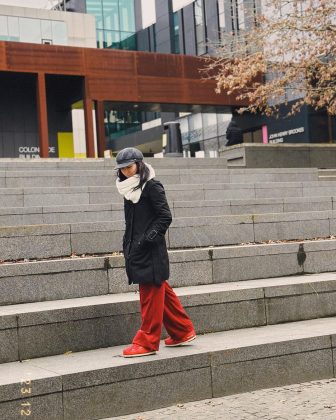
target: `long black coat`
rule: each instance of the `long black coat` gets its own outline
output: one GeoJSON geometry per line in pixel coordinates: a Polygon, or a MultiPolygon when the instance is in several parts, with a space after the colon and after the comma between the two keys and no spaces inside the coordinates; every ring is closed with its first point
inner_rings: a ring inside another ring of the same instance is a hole
{"type": "Polygon", "coordinates": [[[124,205],[126,228],[123,240],[123,248],[127,275],[130,283],[153,283],[159,286],[164,280],[168,280],[169,276],[169,261],[165,238],[165,234],[172,220],[172,216],[167,201],[164,189],[161,183],[157,180],[151,179],[146,184],[142,192],[138,203],[133,203],[132,201],[124,199],[124,205]]]}

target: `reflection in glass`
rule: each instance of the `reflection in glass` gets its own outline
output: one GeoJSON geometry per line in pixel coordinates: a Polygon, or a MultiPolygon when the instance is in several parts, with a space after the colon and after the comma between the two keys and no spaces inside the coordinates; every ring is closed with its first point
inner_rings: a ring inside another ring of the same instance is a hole
{"type": "Polygon", "coordinates": [[[173,15],[173,26],[174,24],[173,31],[173,41],[174,43],[173,48],[173,52],[177,54],[181,53],[180,52],[180,48],[179,43],[180,43],[179,34],[179,29],[178,14],[176,11],[173,15]]]}
{"type": "Polygon", "coordinates": [[[204,19],[203,8],[203,4],[202,0],[196,0],[194,4],[194,16],[195,20],[196,38],[196,45],[197,55],[201,55],[206,53],[206,49],[205,40],[206,42],[205,31],[204,19]]]}
{"type": "Polygon", "coordinates": [[[24,18],[20,18],[20,40],[25,42],[36,43],[41,43],[41,21],[38,19],[24,18]]]}
{"type": "Polygon", "coordinates": [[[130,32],[135,32],[135,19],[134,0],[119,0],[120,25],[120,29],[121,31],[130,32]]]}
{"type": "MultiPolygon", "coordinates": [[[[18,41],[19,39],[19,21],[18,17],[13,17],[9,16],[8,19],[8,35],[10,40],[13,40],[18,41]]],[[[1,25],[0,23],[0,27],[1,29],[1,25]]]]}
{"type": "Polygon", "coordinates": [[[41,35],[42,39],[52,39],[52,25],[50,20],[42,20],[41,23],[41,35]]]}
{"type": "Polygon", "coordinates": [[[8,36],[8,27],[7,16],[0,16],[0,39],[5,40],[7,40],[8,36]]]}
{"type": "Polygon", "coordinates": [[[135,21],[135,13],[134,0],[87,0],[87,13],[94,15],[96,19],[97,37],[97,44],[98,48],[108,48],[121,49],[136,50],[135,21]],[[103,35],[100,30],[107,32],[103,35]]]}
{"type": "Polygon", "coordinates": [[[103,0],[103,9],[104,25],[104,29],[107,30],[113,30],[115,31],[120,29],[119,22],[119,15],[118,0],[103,0]]]}
{"type": "Polygon", "coordinates": [[[102,29],[104,28],[103,19],[103,15],[102,0],[86,0],[86,5],[87,13],[95,16],[96,20],[96,25],[97,29],[102,29]]]}
{"type": "Polygon", "coordinates": [[[67,33],[66,26],[65,22],[59,21],[52,21],[52,35],[53,43],[60,45],[66,45],[67,43],[67,33]]]}
{"type": "Polygon", "coordinates": [[[120,40],[120,35],[118,31],[104,31],[105,34],[104,39],[104,47],[107,48],[112,48],[117,49],[119,48],[120,40]]]}
{"type": "Polygon", "coordinates": [[[123,50],[136,50],[136,45],[137,47],[136,40],[136,34],[134,33],[124,32],[120,32],[120,38],[121,40],[119,48],[123,50]]]}

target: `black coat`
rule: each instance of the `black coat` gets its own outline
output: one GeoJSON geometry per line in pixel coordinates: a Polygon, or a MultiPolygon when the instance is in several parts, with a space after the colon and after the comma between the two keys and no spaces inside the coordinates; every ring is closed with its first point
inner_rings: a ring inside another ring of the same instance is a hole
{"type": "Polygon", "coordinates": [[[172,216],[167,201],[164,189],[161,183],[157,180],[151,179],[146,184],[142,192],[138,203],[133,203],[132,201],[124,199],[124,205],[126,228],[123,240],[123,248],[127,275],[130,283],[153,283],[159,286],[165,280],[169,279],[169,261],[165,238],[165,234],[172,221],[172,216]]]}
{"type": "Polygon", "coordinates": [[[243,143],[243,133],[241,128],[237,126],[237,124],[233,122],[230,122],[227,129],[226,133],[226,137],[228,140],[226,144],[226,146],[230,146],[238,144],[243,143]]]}

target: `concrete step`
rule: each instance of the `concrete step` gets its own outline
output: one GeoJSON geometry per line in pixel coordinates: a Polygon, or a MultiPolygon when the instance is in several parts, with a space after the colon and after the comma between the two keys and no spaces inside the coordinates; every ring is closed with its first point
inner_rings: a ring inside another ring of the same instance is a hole
{"type": "Polygon", "coordinates": [[[6,363],[0,366],[0,417],[9,420],[17,418],[19,409],[28,408],[36,420],[45,420],[48,411],[48,419],[88,420],[134,413],[186,402],[315,380],[335,377],[336,365],[336,317],[289,323],[200,335],[192,344],[178,348],[166,348],[162,342],[159,354],[143,358],[125,359],[120,356],[123,346],[40,358],[21,362],[6,363]]]}
{"type": "MultiPolygon", "coordinates": [[[[61,169],[99,169],[103,168],[112,169],[115,167],[115,159],[98,159],[94,158],[78,159],[55,158],[43,159],[11,159],[1,158],[0,163],[0,168],[7,170],[27,170],[36,169],[40,170],[61,169]]],[[[220,158],[163,158],[147,158],[146,156],[145,161],[155,167],[160,168],[220,168],[226,168],[226,159],[220,158]]]]}
{"type": "MultiPolygon", "coordinates": [[[[336,240],[320,240],[302,242],[231,246],[169,251],[170,267],[170,284],[175,287],[235,282],[255,279],[276,277],[310,273],[319,273],[336,271],[336,240]]],[[[33,302],[67,299],[137,291],[137,286],[129,286],[125,272],[124,259],[122,255],[116,256],[107,255],[90,257],[75,257],[61,259],[0,264],[0,306],[33,302]]]]}
{"type": "MultiPolygon", "coordinates": [[[[315,182],[297,182],[257,183],[248,184],[244,183],[176,184],[164,185],[168,200],[173,201],[192,201],[225,200],[239,199],[242,200],[256,200],[268,198],[309,197],[313,197],[336,196],[336,185],[333,181],[315,182]]],[[[122,197],[117,191],[115,186],[78,186],[76,187],[50,187],[0,188],[0,197],[1,207],[31,207],[65,205],[97,204],[122,203],[122,197]]]]}
{"type": "MultiPolygon", "coordinates": [[[[113,294],[62,300],[11,305],[0,307],[0,326],[1,330],[0,363],[65,353],[69,351],[81,351],[129,343],[138,329],[140,320],[138,293],[113,294]]],[[[193,322],[197,333],[204,333],[298,321],[316,318],[336,316],[336,273],[256,280],[234,283],[227,283],[177,288],[176,292],[193,322]]]]}
{"type": "MultiPolygon", "coordinates": [[[[10,170],[2,171],[0,166],[0,188],[20,188],[37,186],[42,187],[101,186],[114,186],[116,177],[116,173],[111,169],[93,169],[89,170],[85,169],[53,169],[21,171],[10,170]]],[[[197,169],[178,169],[158,168],[156,171],[156,178],[160,179],[164,184],[195,184],[207,182],[208,183],[228,183],[277,182],[311,182],[318,181],[317,172],[313,171],[282,172],[278,173],[270,171],[268,172],[246,172],[238,173],[224,169],[213,168],[197,169]]]]}
{"type": "MultiPolygon", "coordinates": [[[[238,215],[191,217],[178,218],[174,219],[166,235],[167,244],[170,249],[193,248],[198,248],[211,246],[234,245],[245,243],[263,242],[271,240],[298,240],[333,237],[336,233],[336,211],[318,211],[316,212],[304,212],[251,215],[238,215]]],[[[85,254],[102,254],[121,251],[124,231],[124,222],[120,221],[113,222],[102,222],[59,224],[0,227],[0,260],[9,261],[24,259],[42,259],[69,256],[74,253],[78,255],[85,254]]]]}
{"type": "MultiPolygon", "coordinates": [[[[175,218],[188,216],[192,217],[220,215],[256,214],[267,213],[280,213],[310,211],[323,211],[336,209],[336,206],[334,197],[297,197],[265,199],[235,200],[171,201],[169,203],[173,217],[175,218]]],[[[111,221],[124,220],[124,215],[123,202],[117,203],[91,204],[56,206],[20,207],[0,207],[0,226],[8,226],[31,225],[82,222],[111,221]]]]}

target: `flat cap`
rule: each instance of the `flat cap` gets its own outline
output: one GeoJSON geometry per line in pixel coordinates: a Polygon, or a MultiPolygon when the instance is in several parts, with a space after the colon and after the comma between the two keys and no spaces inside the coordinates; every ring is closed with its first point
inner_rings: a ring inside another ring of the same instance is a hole
{"type": "Polygon", "coordinates": [[[144,157],[141,151],[136,148],[130,147],[122,149],[117,155],[116,158],[116,163],[115,170],[126,167],[132,164],[133,163],[141,161],[144,157]]]}

